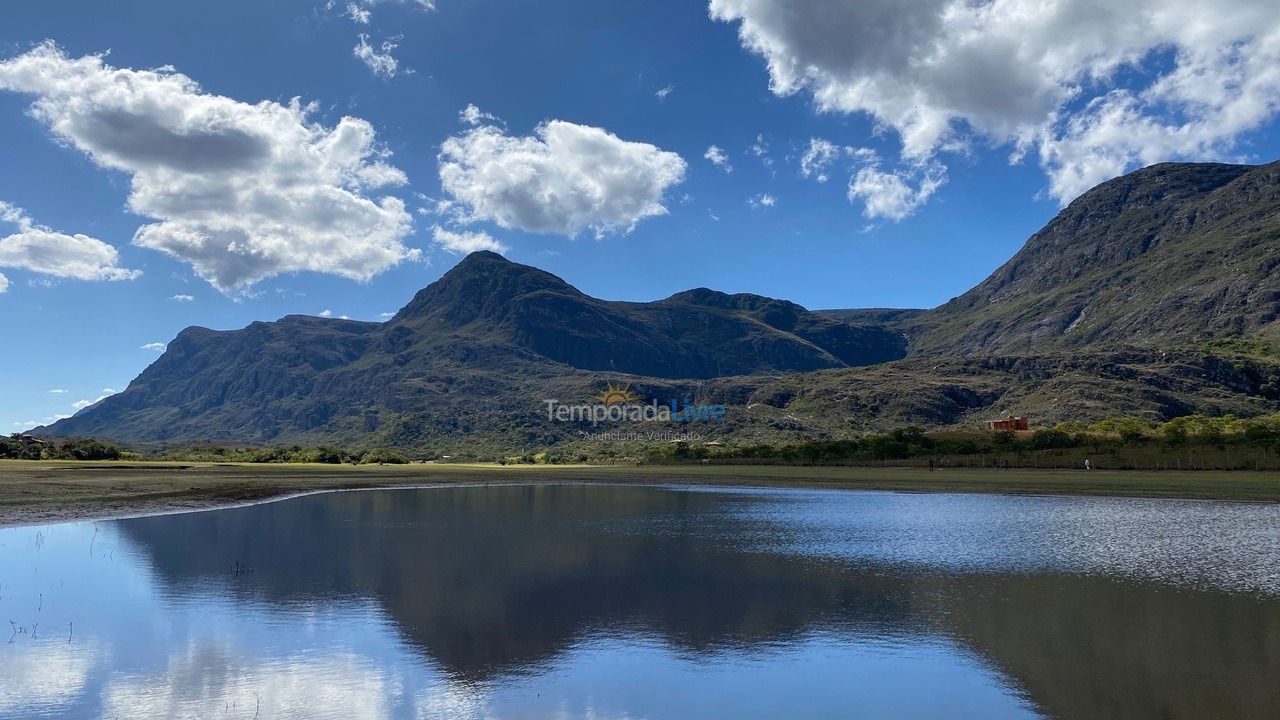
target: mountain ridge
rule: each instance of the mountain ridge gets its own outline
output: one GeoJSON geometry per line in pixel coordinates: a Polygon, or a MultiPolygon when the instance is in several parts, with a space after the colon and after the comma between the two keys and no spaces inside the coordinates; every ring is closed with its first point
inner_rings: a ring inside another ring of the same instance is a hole
{"type": "Polygon", "coordinates": [[[486,252],[473,253],[421,291],[385,324],[292,315],[227,331],[187,327],[127,389],[41,431],[56,435],[92,435],[130,441],[337,439],[408,446],[487,435],[519,446],[556,444],[583,432],[537,418],[540,397],[585,397],[606,381],[632,385],[643,397],[707,397],[734,407],[740,421],[718,431],[821,438],[903,422],[935,427],[976,421],[978,413],[1024,413],[1047,419],[1086,419],[1124,410],[1160,419],[1191,412],[1263,413],[1277,410],[1280,367],[1269,358],[1214,352],[1213,344],[1270,347],[1280,330],[1280,163],[1256,166],[1179,163],[1152,166],[1099,185],[1068,205],[985,281],[935,309],[864,309],[811,311],[786,300],[695,287],[652,302],[616,302],[590,297],[551,273],[486,252]]]}

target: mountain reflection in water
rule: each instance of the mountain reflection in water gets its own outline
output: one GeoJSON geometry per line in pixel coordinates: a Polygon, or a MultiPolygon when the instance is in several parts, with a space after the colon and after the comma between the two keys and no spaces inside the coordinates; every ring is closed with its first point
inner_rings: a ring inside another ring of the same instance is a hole
{"type": "Polygon", "coordinates": [[[1274,718],[1280,707],[1280,594],[1276,594],[1276,508],[1228,504],[843,492],[718,491],[647,487],[553,485],[337,493],[227,510],[106,522],[147,570],[160,609],[220,603],[246,615],[263,616],[280,632],[321,637],[343,623],[366,624],[371,613],[392,629],[402,648],[363,653],[348,640],[306,657],[323,666],[265,667],[215,640],[234,619],[209,617],[203,643],[183,649],[183,675],[173,662],[151,672],[153,685],[189,684],[184,696],[210,701],[244,674],[307,672],[350,680],[371,666],[412,663],[438,673],[431,686],[485,692],[537,687],[537,698],[481,709],[437,692],[426,713],[379,683],[357,682],[358,688],[371,717],[589,714],[584,694],[616,716],[767,717],[769,708],[737,705],[756,694],[789,716],[907,715],[941,711],[956,717],[1057,717],[1274,718]],[[1228,574],[1203,557],[1195,533],[1232,528],[1227,544],[1258,546],[1228,574]],[[705,707],[689,707],[701,695],[689,667],[729,672],[706,685],[705,707]],[[651,696],[669,691],[686,705],[655,705],[651,696]],[[560,705],[540,705],[542,694],[561,695],[560,705]]]}

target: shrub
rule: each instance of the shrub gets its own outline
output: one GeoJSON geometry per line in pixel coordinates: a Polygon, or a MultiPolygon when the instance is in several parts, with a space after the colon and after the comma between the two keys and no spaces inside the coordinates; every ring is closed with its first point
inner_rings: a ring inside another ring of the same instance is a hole
{"type": "Polygon", "coordinates": [[[115,447],[106,445],[94,439],[84,439],[73,441],[59,448],[58,454],[67,459],[84,460],[114,460],[120,458],[120,451],[115,447]]]}

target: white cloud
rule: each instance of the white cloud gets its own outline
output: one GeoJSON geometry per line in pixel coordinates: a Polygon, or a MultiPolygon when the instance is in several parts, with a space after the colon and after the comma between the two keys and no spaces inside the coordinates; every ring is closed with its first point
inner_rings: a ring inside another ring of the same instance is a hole
{"type": "Polygon", "coordinates": [[[6,276],[0,273],[0,295],[6,292],[9,286],[9,282],[6,276]]]}
{"type": "Polygon", "coordinates": [[[814,137],[810,139],[810,143],[800,159],[801,176],[808,178],[812,178],[821,183],[825,183],[829,178],[828,170],[837,160],[853,158],[866,162],[871,162],[877,160],[877,153],[869,148],[857,148],[849,146],[838,145],[828,140],[814,137]]]}
{"type": "Polygon", "coordinates": [[[47,392],[54,394],[66,394],[68,391],[64,389],[51,389],[47,392]]]}
{"type": "Polygon", "coordinates": [[[1221,159],[1229,157],[1240,137],[1280,113],[1280,16],[1272,3],[1245,0],[1190,4],[1179,0],[1059,0],[1051,3],[1034,0],[924,0],[907,4],[892,0],[709,0],[711,18],[737,24],[742,45],[765,60],[776,95],[807,93],[821,112],[865,113],[900,138],[902,159],[908,167],[930,160],[939,152],[963,149],[975,139],[1012,148],[1013,160],[1037,151],[1053,196],[1064,203],[1092,185],[1140,165],[1171,159],[1221,159]]]}
{"type": "Polygon", "coordinates": [[[474,104],[469,103],[463,110],[459,111],[459,121],[474,126],[481,124],[483,122],[498,122],[499,120],[496,116],[482,111],[474,104]]]}
{"type": "Polygon", "coordinates": [[[747,203],[754,208],[770,208],[776,206],[776,198],[769,194],[766,193],[750,198],[747,203]]]}
{"type": "MultiPolygon", "coordinates": [[[[435,0],[349,0],[342,9],[341,14],[359,24],[367,25],[371,22],[373,6],[383,4],[396,4],[413,6],[426,11],[432,11],[436,9],[435,0]]],[[[330,11],[340,6],[338,0],[328,0],[325,6],[330,11]]]]}
{"type": "Polygon", "coordinates": [[[683,179],[686,164],[680,156],[645,143],[625,141],[602,129],[554,119],[537,127],[533,136],[515,137],[494,126],[481,126],[445,140],[439,158],[442,188],[463,206],[466,221],[490,220],[501,227],[574,236],[588,228],[599,236],[611,231],[629,232],[639,220],[668,212],[662,203],[665,190],[683,179]]]}
{"type": "Polygon", "coordinates": [[[450,252],[464,254],[484,250],[505,254],[508,248],[485,232],[456,232],[437,226],[433,230],[433,240],[439,247],[450,252]]]}
{"type": "Polygon", "coordinates": [[[752,155],[760,159],[763,164],[767,167],[772,166],[773,160],[769,153],[769,146],[763,134],[758,134],[756,140],[752,145],[748,147],[748,152],[752,155]]]}
{"type": "Polygon", "coordinates": [[[107,387],[109,388],[103,388],[102,392],[108,394],[113,394],[118,392],[117,390],[107,387]]]}
{"type": "Polygon", "coordinates": [[[847,192],[850,203],[860,199],[864,204],[864,216],[871,218],[883,218],[899,222],[914,213],[946,180],[945,171],[937,164],[905,171],[885,172],[872,163],[860,169],[850,181],[847,192]]]}
{"type": "Polygon", "coordinates": [[[825,183],[828,177],[824,170],[840,156],[839,147],[829,141],[819,138],[811,138],[809,147],[801,158],[801,174],[805,177],[813,177],[820,183],[825,183]]]}
{"type": "Polygon", "coordinates": [[[370,24],[372,16],[371,11],[356,2],[349,2],[343,14],[359,24],[370,24]]]}
{"type": "Polygon", "coordinates": [[[353,50],[354,56],[362,61],[376,76],[389,79],[395,76],[399,67],[398,60],[391,54],[398,46],[397,42],[398,37],[385,40],[380,44],[380,51],[369,43],[369,35],[361,32],[357,37],[358,41],[353,50]]]}
{"type": "Polygon", "coordinates": [[[655,96],[661,101],[665,101],[666,97],[671,94],[674,90],[674,85],[670,84],[662,88],[661,88],[655,92],[655,96]]]}
{"type": "Polygon", "coordinates": [[[171,299],[177,302],[184,303],[188,303],[194,301],[194,297],[190,295],[182,294],[174,295],[171,299]]]}
{"type": "Polygon", "coordinates": [[[316,314],[320,317],[325,318],[329,318],[333,316],[333,312],[329,309],[325,309],[316,314]]]}
{"type": "MultiPolygon", "coordinates": [[[[115,391],[109,389],[104,389],[103,394],[93,400],[82,400],[72,403],[71,407],[79,410],[97,403],[114,393],[115,391]]],[[[164,346],[158,343],[151,344],[153,345],[161,345],[160,350],[164,350],[164,346]]],[[[60,416],[56,419],[60,419],[66,416],[60,416]]],[[[144,346],[144,348],[148,348],[150,346],[144,346]]]]}
{"type": "Polygon", "coordinates": [[[714,165],[721,168],[727,173],[731,173],[733,169],[727,155],[722,149],[715,145],[710,145],[704,154],[704,158],[708,160],[714,165]]]}
{"type": "Polygon", "coordinates": [[[141,349],[159,352],[163,352],[167,349],[167,345],[165,343],[155,342],[143,344],[140,349],[141,349]]]}
{"type": "Polygon", "coordinates": [[[402,200],[389,196],[373,200],[366,191],[407,182],[404,173],[386,162],[387,153],[377,148],[373,127],[361,118],[345,117],[330,129],[310,121],[311,108],[295,100],[286,106],[272,101],[250,104],[202,92],[195,82],[169,68],[143,71],[111,68],[98,55],[72,59],[48,42],[25,54],[0,63],[0,89],[37,95],[31,114],[48,125],[58,140],[86,152],[98,165],[131,174],[130,211],[159,220],[138,229],[133,244],[164,252],[192,265],[197,274],[225,293],[242,291],[262,279],[284,272],[316,271],[364,281],[400,262],[420,255],[400,242],[412,228],[402,200]]]}
{"type": "Polygon", "coordinates": [[[393,317],[397,313],[391,312],[383,312],[379,313],[379,317],[385,319],[393,317]]]}
{"type": "MultiPolygon", "coordinates": [[[[20,208],[0,200],[0,221],[16,225],[17,232],[0,238],[0,267],[18,268],[54,277],[88,280],[130,280],[139,276],[141,271],[125,269],[118,266],[118,252],[109,244],[81,234],[67,235],[37,224],[20,208]]],[[[0,292],[8,285],[6,279],[0,292]]]]}

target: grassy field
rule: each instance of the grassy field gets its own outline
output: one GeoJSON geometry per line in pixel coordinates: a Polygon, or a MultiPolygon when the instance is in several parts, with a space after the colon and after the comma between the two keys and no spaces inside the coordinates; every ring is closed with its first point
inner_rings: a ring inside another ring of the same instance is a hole
{"type": "Polygon", "coordinates": [[[197,509],[252,502],[302,493],[329,490],[473,483],[580,482],[649,483],[892,490],[896,491],[1128,496],[1280,502],[1280,473],[1232,472],[1007,470],[951,468],[934,472],[917,468],[878,468],[700,465],[623,467],[619,466],[493,465],[425,464],[354,466],[287,464],[147,463],[2,460],[0,464],[0,526],[197,509]]]}

